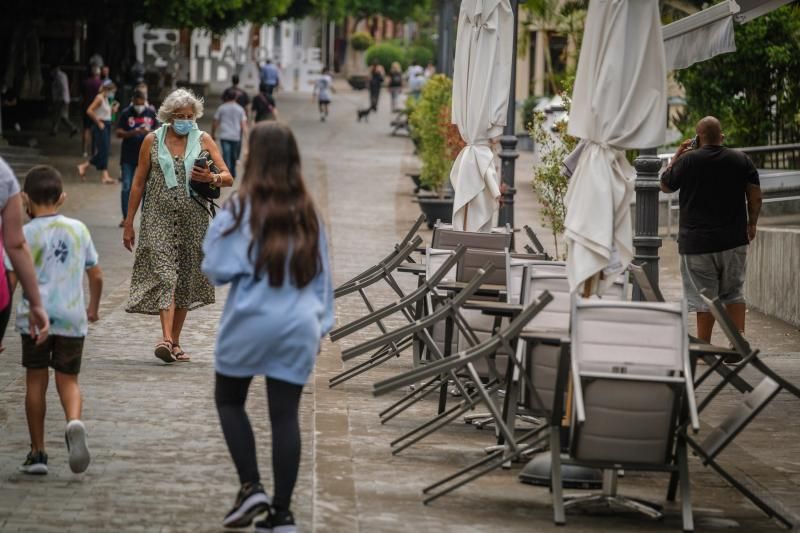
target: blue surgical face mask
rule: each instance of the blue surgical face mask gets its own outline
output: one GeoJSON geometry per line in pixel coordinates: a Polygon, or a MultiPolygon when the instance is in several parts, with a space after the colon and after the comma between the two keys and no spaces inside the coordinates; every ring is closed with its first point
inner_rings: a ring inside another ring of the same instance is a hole
{"type": "Polygon", "coordinates": [[[172,127],[175,133],[181,136],[185,136],[193,129],[194,125],[194,121],[189,119],[177,119],[173,121],[172,127]]]}

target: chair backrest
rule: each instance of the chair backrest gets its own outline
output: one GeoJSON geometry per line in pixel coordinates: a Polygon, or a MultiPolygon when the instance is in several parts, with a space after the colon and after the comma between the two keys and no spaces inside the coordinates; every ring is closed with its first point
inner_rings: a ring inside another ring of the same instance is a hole
{"type": "Polygon", "coordinates": [[[438,249],[455,249],[458,245],[462,244],[468,248],[475,248],[487,250],[497,250],[501,251],[511,248],[512,238],[513,234],[509,232],[497,233],[484,233],[457,231],[450,229],[441,229],[435,228],[432,240],[431,247],[438,249]]]}
{"type": "Polygon", "coordinates": [[[644,301],[651,302],[664,302],[665,300],[657,285],[654,284],[643,267],[645,265],[638,265],[631,263],[628,268],[632,275],[634,282],[641,292],[644,301]]]}
{"type": "Polygon", "coordinates": [[[527,270],[527,275],[523,286],[521,303],[526,306],[546,290],[552,295],[553,300],[525,326],[524,331],[548,331],[561,332],[566,336],[569,330],[571,306],[571,294],[566,272],[566,265],[552,262],[554,264],[538,265],[528,265],[527,270]]]}
{"type": "Polygon", "coordinates": [[[686,316],[685,307],[678,303],[657,303],[617,301],[574,298],[571,327],[573,365],[582,371],[609,373],[637,374],[667,376],[683,372],[688,358],[688,337],[686,333],[686,316]]]}
{"type": "Polygon", "coordinates": [[[725,309],[719,298],[712,299],[708,297],[705,289],[701,293],[701,297],[708,307],[714,318],[735,349],[745,358],[751,351],[751,347],[749,343],[740,332],[725,309]]]}
{"type": "MultiPolygon", "coordinates": [[[[571,359],[575,408],[571,430],[570,453],[578,461],[622,465],[662,465],[670,463],[672,446],[683,392],[693,395],[689,367],[685,304],[630,302],[575,298],[571,323],[571,359]]],[[[696,408],[691,400],[689,406],[692,422],[696,425],[696,408]]]]}
{"type": "Polygon", "coordinates": [[[565,271],[565,263],[561,262],[545,260],[536,254],[528,254],[506,253],[506,267],[505,267],[506,279],[507,303],[518,304],[522,303],[520,299],[525,269],[526,266],[539,266],[543,269],[551,268],[557,272],[565,271]]]}
{"type": "Polygon", "coordinates": [[[456,276],[456,280],[460,282],[466,282],[473,279],[477,270],[485,266],[489,262],[496,268],[485,282],[489,284],[505,285],[506,281],[506,252],[502,251],[467,248],[466,252],[459,262],[456,276]]]}

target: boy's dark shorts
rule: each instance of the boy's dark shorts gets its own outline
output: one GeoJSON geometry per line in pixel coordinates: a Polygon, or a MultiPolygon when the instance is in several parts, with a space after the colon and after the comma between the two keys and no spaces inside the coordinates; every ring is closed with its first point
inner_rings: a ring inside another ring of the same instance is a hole
{"type": "Polygon", "coordinates": [[[77,375],[80,371],[84,341],[84,337],[68,337],[51,334],[41,346],[37,346],[29,335],[22,335],[22,364],[25,368],[34,369],[39,369],[51,367],[60,373],[77,375]]]}

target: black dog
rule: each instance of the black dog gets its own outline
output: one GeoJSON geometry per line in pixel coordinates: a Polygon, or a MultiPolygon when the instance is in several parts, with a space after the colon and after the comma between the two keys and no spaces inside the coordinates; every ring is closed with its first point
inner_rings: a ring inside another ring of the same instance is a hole
{"type": "Polygon", "coordinates": [[[367,108],[365,109],[358,109],[357,112],[357,121],[360,122],[363,120],[367,122],[368,122],[368,118],[372,110],[371,108],[367,108]]]}

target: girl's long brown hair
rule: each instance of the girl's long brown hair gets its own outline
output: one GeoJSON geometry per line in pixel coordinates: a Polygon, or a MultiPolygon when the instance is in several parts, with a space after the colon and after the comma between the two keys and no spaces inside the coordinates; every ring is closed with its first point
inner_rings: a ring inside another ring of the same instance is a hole
{"type": "Polygon", "coordinates": [[[295,138],[288,126],[272,121],[265,121],[256,125],[250,132],[249,149],[242,183],[238,193],[239,202],[233,202],[234,225],[224,233],[230,234],[242,225],[246,203],[250,205],[250,226],[252,238],[249,248],[250,257],[255,256],[255,273],[257,277],[267,273],[271,287],[280,287],[284,282],[287,258],[291,252],[289,267],[290,280],[299,288],[306,287],[321,270],[319,244],[319,219],[312,200],[307,191],[301,175],[300,155],[295,138]]]}

